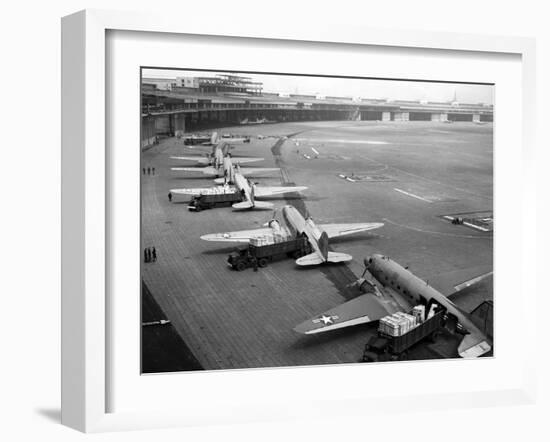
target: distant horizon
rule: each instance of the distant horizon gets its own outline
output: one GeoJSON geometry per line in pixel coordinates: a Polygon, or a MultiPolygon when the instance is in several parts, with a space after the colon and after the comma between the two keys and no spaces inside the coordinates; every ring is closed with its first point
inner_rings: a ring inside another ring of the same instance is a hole
{"type": "Polygon", "coordinates": [[[280,93],[297,95],[330,96],[371,99],[428,101],[437,102],[453,102],[455,98],[459,102],[476,104],[480,103],[494,105],[494,86],[486,84],[470,84],[423,80],[374,79],[370,78],[351,78],[296,75],[297,74],[267,74],[243,73],[232,71],[209,71],[177,69],[164,69],[142,68],[142,78],[171,79],[178,77],[213,77],[217,75],[236,75],[249,77],[251,80],[263,83],[262,93],[280,93]]]}

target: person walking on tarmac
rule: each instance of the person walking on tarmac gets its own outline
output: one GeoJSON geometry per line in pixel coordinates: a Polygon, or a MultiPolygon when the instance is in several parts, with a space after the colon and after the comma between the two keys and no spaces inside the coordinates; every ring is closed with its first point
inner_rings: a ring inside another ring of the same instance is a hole
{"type": "Polygon", "coordinates": [[[173,196],[171,192],[169,192],[168,195],[169,202],[172,202],[172,198],[173,196]]]}
{"type": "Polygon", "coordinates": [[[152,247],[152,261],[155,262],[156,262],[157,258],[157,255],[155,247],[152,247]]]}
{"type": "Polygon", "coordinates": [[[150,175],[151,169],[149,166],[147,169],[147,174],[150,175]]]}
{"type": "Polygon", "coordinates": [[[143,170],[143,175],[147,174],[146,173],[146,170],[144,166],[142,170],[143,170]]]}
{"type": "Polygon", "coordinates": [[[148,261],[148,249],[146,249],[148,248],[144,249],[144,262],[147,263],[148,261]]]}
{"type": "Polygon", "coordinates": [[[152,167],[152,174],[155,175],[155,167],[152,167]]]}

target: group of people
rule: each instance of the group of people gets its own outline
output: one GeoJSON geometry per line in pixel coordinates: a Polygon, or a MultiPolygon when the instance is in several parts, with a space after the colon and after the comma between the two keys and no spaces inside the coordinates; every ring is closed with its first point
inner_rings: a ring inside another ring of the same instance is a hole
{"type": "Polygon", "coordinates": [[[148,168],[143,167],[142,169],[143,171],[143,175],[155,175],[155,167],[146,167],[148,168]]]}
{"type": "Polygon", "coordinates": [[[157,254],[156,249],[155,247],[148,247],[144,249],[144,261],[145,263],[156,262],[157,258],[157,254]]]}

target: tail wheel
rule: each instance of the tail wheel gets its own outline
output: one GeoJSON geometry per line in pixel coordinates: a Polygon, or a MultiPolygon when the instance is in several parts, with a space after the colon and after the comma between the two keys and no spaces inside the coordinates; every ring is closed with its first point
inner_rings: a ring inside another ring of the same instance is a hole
{"type": "Polygon", "coordinates": [[[268,262],[267,258],[260,258],[258,261],[258,266],[262,268],[266,267],[268,263],[268,262]]]}

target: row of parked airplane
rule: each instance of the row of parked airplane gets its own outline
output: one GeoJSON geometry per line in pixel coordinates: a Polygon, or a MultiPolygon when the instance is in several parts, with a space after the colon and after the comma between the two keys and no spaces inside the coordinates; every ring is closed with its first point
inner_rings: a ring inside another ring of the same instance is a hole
{"type": "MultiPolygon", "coordinates": [[[[200,145],[211,147],[211,151],[202,156],[173,156],[169,158],[180,161],[193,161],[205,167],[171,167],[173,172],[197,172],[207,176],[215,177],[214,182],[225,186],[227,191],[238,191],[242,196],[244,201],[235,203],[231,206],[236,210],[269,209],[273,207],[273,203],[262,201],[257,201],[256,198],[269,197],[306,190],[306,186],[259,186],[246,177],[260,175],[279,171],[279,168],[240,168],[241,164],[245,164],[264,160],[263,158],[253,157],[245,157],[231,158],[230,151],[233,144],[244,142],[248,138],[229,138],[230,142],[214,133],[210,141],[200,145]]],[[[171,194],[193,196],[210,192],[213,188],[179,188],[170,190],[171,194]]]]}
{"type": "MultiPolygon", "coordinates": [[[[305,334],[316,334],[379,320],[383,317],[401,311],[408,311],[420,303],[436,302],[447,310],[447,314],[457,319],[457,329],[465,335],[458,347],[458,354],[466,359],[481,356],[492,349],[492,341],[473,321],[471,315],[453,302],[454,298],[482,281],[492,273],[478,275],[460,286],[460,290],[445,295],[388,257],[377,254],[365,259],[365,271],[355,285],[362,287],[363,294],[310,319],[295,327],[295,331],[305,334]]],[[[311,245],[312,253],[297,259],[296,265],[307,266],[351,261],[352,255],[329,251],[329,239],[376,229],[382,227],[383,223],[316,224],[311,218],[305,218],[295,207],[288,205],[274,211],[273,217],[260,228],[202,235],[201,239],[208,241],[246,243],[257,238],[273,238],[282,232],[288,232],[292,236],[305,236],[311,245]]],[[[244,196],[244,201],[233,205],[235,209],[271,208],[273,204],[255,201],[255,197],[305,190],[305,186],[285,187],[261,187],[249,182],[239,165],[262,160],[261,158],[240,158],[238,163],[230,157],[228,142],[220,141],[215,133],[211,138],[212,153],[197,162],[205,166],[202,170],[205,175],[222,175],[215,183],[233,184],[244,196]]],[[[172,189],[173,194],[199,195],[205,189],[172,189]]],[[[279,169],[248,169],[250,175],[279,169]]],[[[197,171],[197,168],[172,168],[176,171],[197,171]]],[[[192,160],[198,157],[171,157],[177,160],[192,160]]],[[[232,139],[232,144],[238,140],[232,139]]]]}

